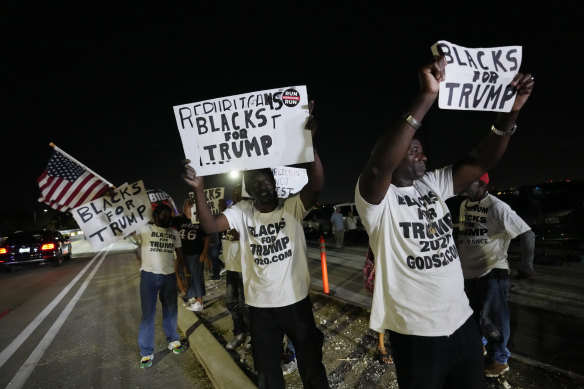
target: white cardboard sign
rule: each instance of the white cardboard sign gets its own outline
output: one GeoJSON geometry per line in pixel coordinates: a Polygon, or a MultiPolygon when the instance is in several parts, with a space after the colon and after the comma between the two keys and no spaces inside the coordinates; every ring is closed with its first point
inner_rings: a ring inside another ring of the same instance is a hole
{"type": "Polygon", "coordinates": [[[435,43],[431,48],[433,55],[444,54],[447,60],[446,73],[446,80],[440,83],[438,102],[439,108],[444,109],[486,111],[509,112],[515,100],[516,92],[508,85],[519,71],[522,60],[522,46],[511,46],[487,48],[467,48],[442,40],[435,43]]]}
{"type": "Polygon", "coordinates": [[[306,85],[265,90],[181,105],[173,107],[186,158],[190,159],[193,167],[200,176],[225,173],[234,170],[246,170],[308,162],[312,162],[314,158],[311,133],[304,129],[309,115],[306,85]]]}
{"type": "Polygon", "coordinates": [[[152,207],[142,180],[130,184],[126,183],[115,190],[112,196],[104,196],[72,210],[72,215],[82,230],[92,249],[96,252],[127,236],[149,222],[152,217],[152,207]]]}
{"type": "MultiPolygon", "coordinates": [[[[289,196],[297,193],[307,184],[308,180],[306,169],[283,166],[272,169],[276,183],[277,194],[279,198],[288,198],[289,196]]],[[[242,178],[242,196],[246,197],[250,197],[245,188],[245,184],[242,178]]]]}

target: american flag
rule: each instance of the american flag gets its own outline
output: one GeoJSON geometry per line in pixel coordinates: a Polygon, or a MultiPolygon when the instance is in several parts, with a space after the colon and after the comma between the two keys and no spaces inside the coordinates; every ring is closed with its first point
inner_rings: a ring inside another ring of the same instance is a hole
{"type": "Polygon", "coordinates": [[[37,180],[41,193],[40,201],[59,211],[65,212],[91,201],[104,195],[109,189],[109,184],[67,156],[54,149],[49,161],[47,168],[37,180]]]}

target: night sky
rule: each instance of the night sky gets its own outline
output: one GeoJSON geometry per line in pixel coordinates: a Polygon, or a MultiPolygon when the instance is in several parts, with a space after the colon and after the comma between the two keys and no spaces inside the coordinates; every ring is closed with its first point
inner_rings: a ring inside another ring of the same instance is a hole
{"type": "MultiPolygon", "coordinates": [[[[329,7],[292,1],[288,7],[275,2],[254,6],[241,1],[232,6],[197,1],[188,6],[163,2],[155,7],[82,2],[83,8],[56,5],[51,2],[34,6],[21,2],[3,2],[0,11],[2,34],[2,184],[0,209],[32,209],[39,206],[36,180],[48,163],[52,142],[116,186],[143,179],[146,188],[159,188],[170,194],[179,205],[189,190],[179,177],[184,154],[172,106],[214,98],[293,85],[306,85],[320,126],[315,142],[325,169],[325,186],[320,202],[352,202],[356,180],[377,138],[406,108],[418,89],[417,68],[431,57],[430,46],[440,39],[467,47],[523,46],[522,72],[531,72],[537,80],[533,94],[519,118],[518,128],[503,159],[491,173],[491,180],[497,189],[559,180],[584,178],[584,153],[582,149],[582,74],[580,63],[582,18],[580,12],[551,4],[546,8],[491,8],[481,13],[437,7],[424,11],[421,6],[394,9],[344,3],[329,7]]],[[[440,167],[461,158],[470,147],[486,136],[496,113],[440,110],[436,105],[423,121],[429,168],[440,167]]],[[[206,178],[207,187],[226,186],[229,195],[232,183],[225,174],[206,178]]]]}

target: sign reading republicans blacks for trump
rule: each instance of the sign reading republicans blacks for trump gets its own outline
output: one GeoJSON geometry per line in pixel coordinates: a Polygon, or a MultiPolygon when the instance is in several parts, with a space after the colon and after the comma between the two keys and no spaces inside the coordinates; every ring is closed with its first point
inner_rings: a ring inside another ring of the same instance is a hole
{"type": "Polygon", "coordinates": [[[142,180],[131,184],[125,184],[116,189],[111,196],[106,195],[72,210],[72,215],[82,230],[92,249],[98,251],[130,234],[150,221],[152,216],[152,207],[142,180]]]}
{"type": "Polygon", "coordinates": [[[308,162],[314,161],[311,133],[304,129],[309,115],[306,86],[294,86],[230,96],[173,107],[186,158],[191,159],[191,164],[200,176],[225,173],[234,170],[246,170],[308,162]]]}
{"type": "Polygon", "coordinates": [[[440,83],[438,106],[444,109],[509,112],[515,100],[516,92],[509,84],[518,72],[522,61],[522,46],[512,46],[488,48],[468,48],[456,45],[446,41],[438,41],[431,47],[433,55],[443,54],[447,61],[445,81],[440,83]]]}

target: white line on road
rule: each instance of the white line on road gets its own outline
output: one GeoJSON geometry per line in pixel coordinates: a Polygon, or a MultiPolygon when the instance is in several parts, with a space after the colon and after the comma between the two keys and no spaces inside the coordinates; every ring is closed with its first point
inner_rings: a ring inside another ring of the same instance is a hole
{"type": "MultiPolygon", "coordinates": [[[[81,286],[51,327],[16,374],[11,381],[6,387],[6,389],[16,389],[22,387],[34,369],[50,344],[64,323],[99,268],[112,246],[109,246],[107,250],[102,250],[92,259],[90,263],[95,259],[100,256],[102,257],[87,277],[81,286]]],[[[89,265],[88,263],[81,273],[85,272],[89,265]]]]}
{"type": "Polygon", "coordinates": [[[61,292],[16,338],[0,353],[0,368],[13,354],[26,340],[31,334],[50,313],[88,269],[93,263],[94,257],[85,267],[61,292]]]}

